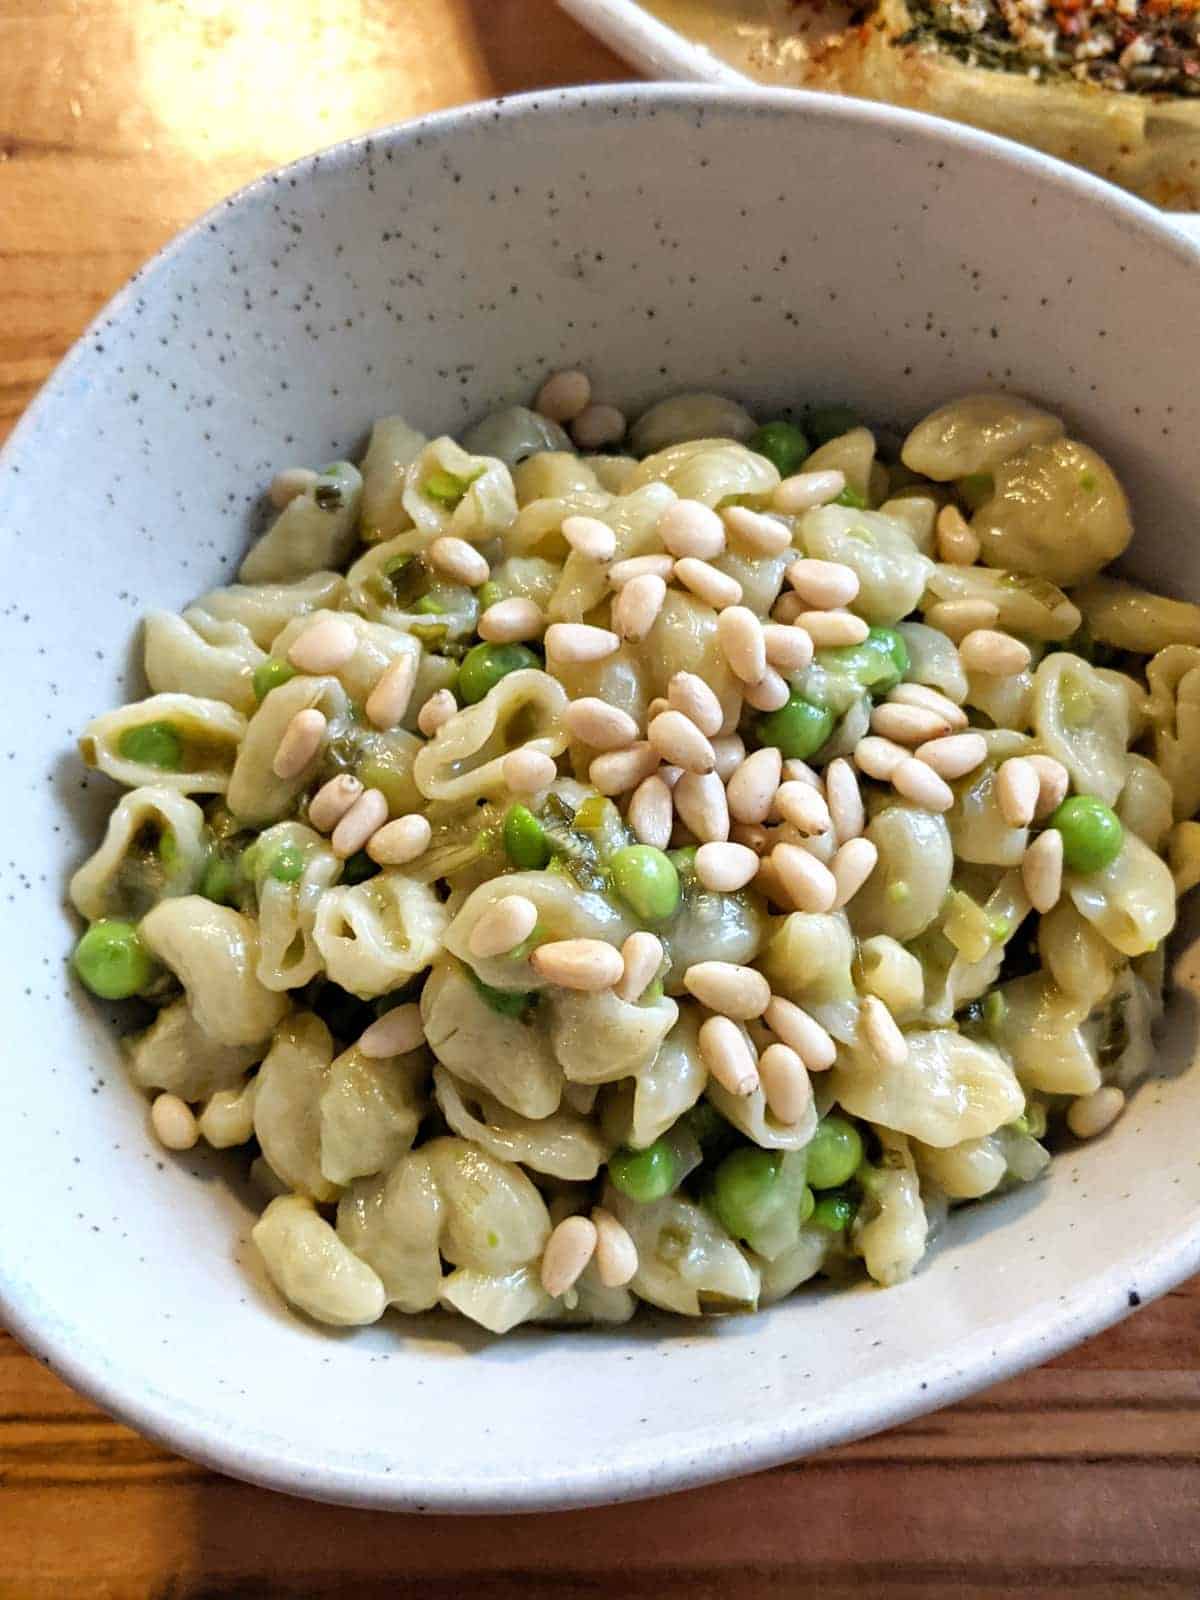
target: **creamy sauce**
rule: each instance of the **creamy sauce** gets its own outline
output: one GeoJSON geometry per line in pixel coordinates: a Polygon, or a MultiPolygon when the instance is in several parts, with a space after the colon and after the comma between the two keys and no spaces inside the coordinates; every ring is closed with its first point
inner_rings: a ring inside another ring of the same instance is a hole
{"type": "Polygon", "coordinates": [[[805,84],[814,57],[847,25],[852,8],[835,0],[815,0],[811,5],[802,0],[641,0],[646,9],[730,65],[762,83],[793,86],[805,84]]]}

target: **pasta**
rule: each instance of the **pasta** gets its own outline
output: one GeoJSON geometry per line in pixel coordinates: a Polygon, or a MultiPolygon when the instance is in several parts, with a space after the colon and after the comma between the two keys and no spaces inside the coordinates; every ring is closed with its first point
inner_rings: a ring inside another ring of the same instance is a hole
{"type": "Polygon", "coordinates": [[[756,1311],[819,1277],[897,1284],[919,1267],[948,1210],[1041,1178],[1057,1143],[1097,1124],[1071,1108],[1099,1090],[1116,1112],[1152,1071],[1177,899],[1200,879],[1200,607],[1150,594],[1101,571],[1130,542],[1132,515],[1110,467],[1048,410],[999,393],[956,398],[917,424],[898,451],[853,417],[813,413],[816,450],[796,422],[757,419],[734,398],[700,391],[660,399],[601,455],[575,449],[603,431],[512,404],[450,439],[394,415],[377,420],[362,461],[282,473],[270,491],[278,512],[228,585],[145,622],[146,696],[92,720],[79,741],[84,762],[121,786],[101,842],[70,879],[69,901],[86,923],[72,963],[97,997],[140,1004],[123,1049],[136,1088],[167,1101],[151,1119],[176,1148],[169,1116],[214,1149],[241,1149],[265,1207],[251,1234],[269,1281],[299,1313],[338,1328],[440,1310],[500,1335],[524,1323],[621,1325],[644,1303],[687,1317],[756,1311]]]}

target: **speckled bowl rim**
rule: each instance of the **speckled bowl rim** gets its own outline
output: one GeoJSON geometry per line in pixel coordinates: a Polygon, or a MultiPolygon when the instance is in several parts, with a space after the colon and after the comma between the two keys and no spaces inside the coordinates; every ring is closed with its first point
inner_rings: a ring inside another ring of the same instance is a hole
{"type": "MultiPolygon", "coordinates": [[[[88,1399],[152,1440],[201,1464],[271,1489],[336,1503],[379,1509],[441,1513],[533,1512],[611,1503],[667,1493],[761,1470],[894,1426],[1041,1363],[1116,1322],[1200,1270],[1200,1214],[1192,1227],[1135,1264],[1124,1262],[1071,1288],[1052,1307],[1027,1314],[987,1336],[980,1329],[967,1356],[947,1370],[946,1355],[935,1350],[866,1393],[851,1391],[806,1411],[802,1421],[780,1423],[778,1416],[707,1428],[669,1459],[639,1443],[548,1478],[527,1474],[433,1487],[368,1471],[328,1467],[290,1452],[285,1442],[232,1437],[215,1414],[208,1423],[183,1417],[112,1370],[101,1347],[82,1345],[39,1304],[35,1291],[0,1284],[0,1316],[28,1350],[88,1399]]],[[[45,416],[68,398],[74,376],[88,363],[96,329],[125,313],[138,294],[235,208],[268,202],[280,177],[293,181],[352,167],[366,145],[402,150],[428,136],[601,105],[618,112],[651,103],[663,109],[744,111],[758,118],[771,111],[795,123],[822,121],[889,130],[932,148],[967,150],[1024,175],[1051,193],[1066,193],[1115,214],[1131,239],[1170,252],[1200,271],[1200,248],[1151,206],[1090,175],[1030,149],[963,126],[899,108],[803,91],[638,83],[535,93],[473,104],[360,135],[265,174],[213,207],[150,259],[90,324],[35,398],[0,453],[0,470],[11,467],[45,416]]]]}

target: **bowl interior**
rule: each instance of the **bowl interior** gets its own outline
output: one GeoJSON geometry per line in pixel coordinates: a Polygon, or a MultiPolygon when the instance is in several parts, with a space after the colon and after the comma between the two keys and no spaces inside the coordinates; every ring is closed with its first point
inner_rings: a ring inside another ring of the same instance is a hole
{"type": "Polygon", "coordinates": [[[1139,530],[1131,566],[1151,584],[1196,595],[1197,258],[1142,206],[1038,156],[905,113],[802,96],[660,88],[578,93],[476,108],[368,139],[268,178],[203,221],[137,279],[91,330],[10,444],[0,496],[8,578],[0,637],[9,702],[0,868],[9,1043],[0,1088],[0,1145],[11,1197],[0,1248],[4,1308],[18,1334],[99,1401],[192,1455],[277,1486],[336,1499],[450,1509],[535,1507],[645,1493],[759,1466],[883,1424],[1050,1354],[1196,1267],[1200,1087],[1191,996],[1177,994],[1164,1035],[1161,1072],[1107,1139],[1059,1158],[1047,1183],[956,1216],[924,1270],[898,1290],[803,1293],[765,1316],[695,1327],[650,1319],[613,1334],[526,1333],[494,1343],[434,1318],[339,1337],[287,1315],[264,1284],[245,1239],[252,1213],[222,1160],[164,1155],[148,1139],[144,1104],[124,1080],[108,1017],[74,990],[64,965],[74,934],[62,897],[67,873],[94,844],[115,791],[83,773],[72,742],[87,718],[139,690],[132,633],[144,609],[179,605],[232,573],[270,473],[358,446],[375,416],[400,410],[427,428],[453,430],[497,402],[526,398],[549,367],[580,362],[604,395],[632,405],[692,385],[728,390],[765,415],[783,403],[848,399],[878,422],[905,422],[955,392],[1006,385],[1051,402],[1116,464],[1133,496],[1139,530]]]}

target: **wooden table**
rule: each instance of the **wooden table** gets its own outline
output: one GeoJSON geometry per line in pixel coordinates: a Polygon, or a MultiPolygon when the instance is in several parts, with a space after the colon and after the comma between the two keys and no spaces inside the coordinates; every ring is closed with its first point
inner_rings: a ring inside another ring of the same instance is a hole
{"type": "MultiPolygon", "coordinates": [[[[947,1411],[794,1468],[641,1506],[524,1519],[422,1520],[312,1506],[221,1479],[153,1446],[96,1412],[0,1334],[0,1600],[355,1596],[486,1597],[654,1596],[656,1600],[773,1596],[1106,1596],[1200,1594],[1200,1373],[1196,1339],[1200,1289],[1194,1282],[1062,1360],[947,1411]]],[[[489,94],[628,75],[546,0],[0,0],[0,433],[8,429],[84,324],[149,253],[211,202],[270,166],[354,132],[489,94]]]]}

